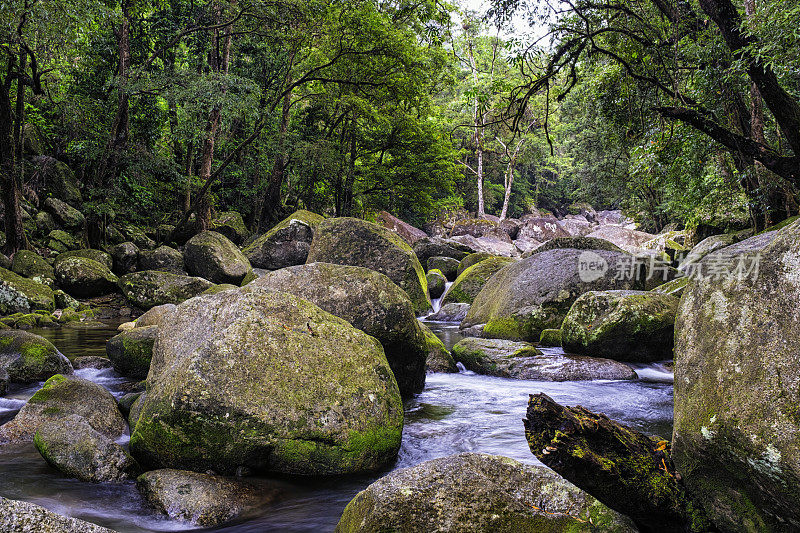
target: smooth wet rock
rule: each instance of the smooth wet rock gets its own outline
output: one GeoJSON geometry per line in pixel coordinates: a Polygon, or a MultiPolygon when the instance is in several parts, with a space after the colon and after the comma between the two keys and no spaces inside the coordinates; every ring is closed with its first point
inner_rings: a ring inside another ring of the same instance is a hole
{"type": "Polygon", "coordinates": [[[426,368],[428,372],[454,373],[458,371],[455,361],[449,351],[444,344],[425,324],[421,324],[425,336],[428,353],[426,361],[426,368]]]}
{"type": "Polygon", "coordinates": [[[254,267],[272,270],[303,264],[306,262],[316,225],[323,220],[322,216],[303,210],[299,210],[277,224],[268,231],[243,248],[242,252],[254,267]]]}
{"type": "Polygon", "coordinates": [[[56,374],[72,374],[73,368],[69,361],[54,345],[44,338],[26,331],[4,330],[0,332],[0,368],[6,373],[8,381],[18,383],[28,383],[45,380],[56,374]]]}
{"type": "Polygon", "coordinates": [[[234,243],[224,236],[216,232],[210,231],[205,231],[193,237],[186,243],[184,260],[186,267],[190,274],[204,278],[215,283],[230,283],[238,286],[252,270],[250,263],[234,243]]]}
{"type": "Polygon", "coordinates": [[[184,264],[184,255],[179,251],[174,248],[163,245],[153,250],[143,250],[138,253],[138,270],[144,271],[149,270],[167,272],[180,275],[185,275],[186,271],[184,264]]]}
{"type": "Polygon", "coordinates": [[[72,250],[59,254],[55,260],[54,265],[57,269],[58,264],[63,260],[70,257],[80,257],[94,260],[106,266],[107,269],[111,270],[113,266],[113,260],[111,255],[101,250],[86,248],[82,249],[72,250]]]}
{"type": "Polygon", "coordinates": [[[45,200],[43,205],[44,209],[52,215],[58,224],[68,229],[77,230],[83,228],[86,222],[84,215],[79,211],[68,204],[54,197],[50,197],[45,200]]]}
{"type": "Polygon", "coordinates": [[[796,222],[773,235],[772,242],[763,248],[750,243],[750,252],[739,252],[735,257],[759,258],[757,274],[696,278],[686,287],[676,319],[675,374],[675,421],[673,437],[673,459],[688,489],[700,499],[714,522],[724,531],[791,531],[800,529],[800,509],[796,504],[800,489],[800,425],[797,414],[800,367],[797,363],[800,344],[800,223],[796,222]]]}
{"type": "Polygon", "coordinates": [[[428,271],[433,270],[438,270],[445,276],[448,281],[454,281],[458,274],[459,261],[450,257],[440,256],[435,256],[428,259],[427,266],[428,271]]]}
{"type": "Polygon", "coordinates": [[[158,326],[174,312],[177,306],[171,303],[169,304],[163,304],[151,308],[136,319],[135,323],[135,327],[142,328],[149,326],[158,326]]]}
{"type": "Polygon", "coordinates": [[[18,533],[115,533],[114,531],[91,523],[54,513],[40,506],[26,502],[7,499],[0,496],[0,531],[18,533]]]}
{"type": "Polygon", "coordinates": [[[7,315],[19,312],[26,313],[36,310],[42,310],[51,312],[55,309],[53,292],[51,288],[44,284],[21,276],[7,269],[0,268],[0,315],[7,315]]]}
{"type": "Polygon", "coordinates": [[[428,291],[431,298],[434,299],[441,297],[445,290],[447,279],[441,271],[437,269],[431,269],[426,275],[426,279],[428,286],[428,291]]]}
{"type": "Polygon", "coordinates": [[[394,458],[399,448],[403,422],[403,407],[397,384],[379,342],[337,317],[304,300],[251,284],[236,291],[225,291],[183,302],[159,333],[148,379],[148,391],[132,406],[131,417],[135,422],[130,445],[133,454],[142,464],[230,474],[240,468],[289,474],[316,475],[346,474],[378,470],[394,458]]]}
{"type": "Polygon", "coordinates": [[[11,270],[20,275],[46,285],[52,288],[55,283],[55,273],[52,266],[41,256],[29,250],[20,250],[14,254],[14,258],[11,266],[11,270]]]}
{"type": "Polygon", "coordinates": [[[558,328],[576,298],[589,290],[638,289],[645,283],[634,276],[618,276],[634,258],[627,253],[602,250],[581,250],[568,248],[551,250],[535,254],[504,267],[489,279],[475,298],[468,314],[461,325],[462,329],[473,328],[480,329],[480,334],[487,337],[538,341],[542,330],[558,328]]]}
{"type": "Polygon", "coordinates": [[[448,303],[443,305],[437,312],[426,317],[426,320],[438,322],[443,322],[460,323],[466,316],[471,305],[463,303],[448,303]]]}
{"type": "Polygon", "coordinates": [[[511,533],[530,532],[544,533],[581,532],[636,532],[636,528],[627,518],[613,511],[545,467],[526,465],[509,458],[473,453],[465,453],[427,461],[414,467],[395,471],[373,483],[355,496],[345,509],[336,529],[336,533],[353,533],[387,531],[430,532],[434,531],[511,533]]]}
{"type": "Polygon", "coordinates": [[[630,367],[613,360],[592,357],[578,356],[560,353],[542,353],[531,343],[494,339],[467,338],[461,340],[453,347],[452,354],[455,361],[463,364],[467,369],[480,374],[519,379],[542,381],[579,381],[605,379],[618,380],[636,379],[636,374],[630,367]]]}
{"type": "Polygon", "coordinates": [[[421,313],[431,308],[424,271],[412,248],[396,234],[381,226],[355,218],[343,217],[321,221],[316,227],[307,262],[325,262],[345,265],[366,267],[386,275],[408,294],[416,313],[421,313]]]}
{"type": "Polygon", "coordinates": [[[55,267],[56,280],[59,286],[71,295],[78,297],[93,297],[108,294],[116,291],[119,278],[111,272],[107,266],[92,259],[76,256],[71,256],[56,262],[55,267]]]}
{"type": "Polygon", "coordinates": [[[289,293],[314,303],[326,311],[346,320],[352,325],[380,341],[401,392],[405,396],[422,391],[425,378],[425,362],[428,351],[424,334],[407,294],[384,275],[366,268],[324,263],[313,263],[283,269],[273,272],[254,282],[255,286],[289,293]]]}
{"type": "Polygon", "coordinates": [[[121,333],[108,340],[106,344],[106,352],[116,371],[125,376],[137,378],[145,378],[148,374],[153,351],[153,346],[157,337],[159,326],[138,327],[121,333]]]}
{"type": "Polygon", "coordinates": [[[674,342],[674,326],[679,300],[674,296],[648,291],[612,291],[590,291],[580,296],[571,307],[562,324],[562,345],[567,352],[598,357],[607,357],[615,360],[637,362],[652,362],[672,358],[674,342]]]}
{"type": "Polygon", "coordinates": [[[93,428],[85,418],[77,415],[70,415],[63,419],[46,421],[39,426],[34,437],[34,444],[46,462],[68,476],[90,482],[120,482],[136,476],[139,471],[139,466],[127,452],[118,444],[93,428]]]}
{"type": "Polygon", "coordinates": [[[425,232],[405,222],[385,211],[380,211],[376,218],[379,224],[396,233],[412,246],[418,241],[428,237],[425,232]]]}
{"type": "Polygon", "coordinates": [[[161,469],[148,472],[140,476],[136,483],[138,489],[151,505],[174,520],[182,520],[198,526],[211,527],[248,515],[279,497],[280,491],[253,480],[226,477],[180,470],[161,469]]]}
{"type": "Polygon", "coordinates": [[[211,229],[223,235],[237,245],[241,245],[244,240],[248,237],[250,233],[245,224],[241,214],[234,211],[229,211],[218,214],[220,215],[212,221],[211,229]]]}
{"type": "Polygon", "coordinates": [[[471,304],[486,283],[492,276],[514,260],[506,257],[490,257],[471,266],[466,269],[459,275],[442,300],[442,304],[462,303],[471,304]]]}
{"type": "Polygon", "coordinates": [[[100,385],[78,377],[57,374],[47,380],[42,388],[34,394],[13,419],[0,427],[0,444],[10,442],[30,442],[41,423],[52,420],[61,420],[73,414],[84,417],[94,429],[113,439],[119,438],[125,430],[126,425],[117,407],[117,403],[109,391],[100,385]]]}
{"type": "Polygon", "coordinates": [[[140,249],[132,242],[124,242],[116,245],[111,248],[111,253],[113,264],[112,272],[120,276],[136,271],[140,249]]]}
{"type": "Polygon", "coordinates": [[[166,304],[177,304],[201,293],[213,285],[213,283],[203,278],[186,276],[157,271],[143,271],[129,274],[121,277],[119,281],[119,286],[127,300],[133,305],[142,309],[149,309],[156,306],[166,304]]]}

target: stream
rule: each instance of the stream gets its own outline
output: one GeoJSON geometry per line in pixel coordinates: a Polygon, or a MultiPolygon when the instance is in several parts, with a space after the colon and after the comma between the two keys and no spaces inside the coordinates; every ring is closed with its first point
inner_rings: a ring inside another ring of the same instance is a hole
{"type": "MultiPolygon", "coordinates": [[[[333,532],[343,509],[356,493],[378,478],[392,470],[412,466],[427,460],[463,452],[479,452],[507,456],[526,463],[538,464],[527,445],[521,420],[525,414],[529,393],[544,392],[560,403],[571,405],[579,404],[650,434],[671,437],[673,400],[671,374],[658,364],[636,368],[641,379],[636,381],[538,382],[482,376],[469,372],[454,374],[428,374],[425,389],[412,400],[406,401],[406,419],[402,444],[397,461],[384,471],[370,476],[352,476],[321,480],[276,480],[284,495],[278,502],[259,510],[258,514],[213,530],[223,532],[333,532]]],[[[59,513],[81,518],[124,533],[159,531],[212,531],[165,519],[148,507],[132,482],[117,484],[93,484],[66,478],[45,463],[32,444],[0,446],[0,496],[33,502],[59,513]]],[[[105,341],[116,333],[115,324],[106,329],[86,330],[33,330],[49,339],[68,357],[80,355],[105,355],[105,341]]],[[[76,371],[77,375],[104,385],[116,396],[122,395],[129,381],[110,370],[83,369],[76,371]]],[[[41,384],[11,390],[0,401],[0,423],[8,421],[41,384]]],[[[428,322],[432,330],[450,347],[461,338],[456,325],[428,322]]]]}

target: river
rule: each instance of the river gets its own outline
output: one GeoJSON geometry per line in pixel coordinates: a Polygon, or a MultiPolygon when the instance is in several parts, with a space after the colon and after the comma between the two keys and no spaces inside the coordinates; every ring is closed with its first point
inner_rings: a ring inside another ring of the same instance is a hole
{"type": "MultiPolygon", "coordinates": [[[[673,399],[671,377],[660,365],[636,368],[642,379],[634,381],[540,382],[488,377],[466,372],[455,374],[428,374],[424,391],[406,404],[406,419],[402,444],[397,461],[383,472],[370,476],[352,476],[322,480],[276,480],[284,495],[281,499],[244,520],[211,530],[194,528],[184,523],[166,520],[149,508],[131,482],[119,484],[93,484],[66,478],[45,463],[32,444],[0,446],[0,496],[34,502],[54,511],[97,523],[123,533],[185,530],[239,533],[272,531],[317,533],[333,531],[343,509],[353,496],[374,480],[392,470],[412,466],[430,459],[467,451],[502,455],[533,464],[538,462],[528,449],[521,420],[525,416],[528,394],[544,392],[560,403],[571,405],[579,404],[648,433],[671,437],[673,399]]],[[[116,332],[114,327],[96,330],[40,330],[35,332],[48,338],[67,356],[104,355],[105,341],[116,332]]],[[[128,381],[109,370],[82,369],[75,374],[105,385],[115,396],[122,394],[128,381]]],[[[0,401],[0,421],[7,420],[41,384],[14,390],[0,401]]],[[[460,339],[456,326],[437,323],[427,323],[449,348],[460,339]]]]}

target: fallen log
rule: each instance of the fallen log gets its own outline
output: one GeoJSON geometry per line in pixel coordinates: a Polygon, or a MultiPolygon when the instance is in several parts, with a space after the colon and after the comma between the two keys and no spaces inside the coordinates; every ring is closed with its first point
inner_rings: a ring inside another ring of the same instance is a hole
{"type": "Polygon", "coordinates": [[[533,454],[546,465],[611,508],[630,517],[642,532],[709,532],[716,531],[699,505],[695,504],[685,490],[671,460],[669,442],[657,437],[650,437],[579,406],[569,407],[561,406],[545,394],[531,395],[524,424],[527,441],[533,454]]]}

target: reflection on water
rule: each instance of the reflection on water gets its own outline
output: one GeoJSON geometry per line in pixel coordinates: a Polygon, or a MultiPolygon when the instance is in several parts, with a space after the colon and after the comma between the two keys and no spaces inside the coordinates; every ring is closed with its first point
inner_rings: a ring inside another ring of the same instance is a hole
{"type": "MultiPolygon", "coordinates": [[[[401,449],[396,463],[376,475],[304,481],[283,481],[284,498],[262,511],[261,516],[213,530],[234,533],[274,531],[289,532],[324,532],[333,530],[344,507],[357,492],[392,469],[408,467],[430,459],[467,451],[476,451],[507,456],[529,463],[538,463],[528,449],[521,420],[525,415],[529,394],[542,392],[567,405],[581,405],[646,432],[669,437],[672,423],[672,388],[670,383],[657,382],[669,375],[664,366],[636,368],[641,377],[652,381],[538,382],[481,376],[472,373],[428,374],[425,391],[406,403],[406,421],[401,449]]],[[[183,523],[164,519],[147,506],[131,482],[122,484],[92,484],[65,478],[43,461],[32,445],[0,446],[0,495],[39,503],[55,511],[92,521],[121,532],[166,531],[192,529],[183,523]]],[[[116,332],[112,328],[102,331],[50,331],[48,337],[66,355],[102,355],[106,339],[116,332]]],[[[111,371],[84,369],[77,374],[116,390],[124,380],[111,371]]],[[[457,326],[429,323],[449,347],[460,339],[457,326]]],[[[16,410],[23,400],[0,398],[0,410],[10,401],[16,410]]],[[[29,396],[37,387],[30,387],[15,394],[22,398],[29,396]]]]}

